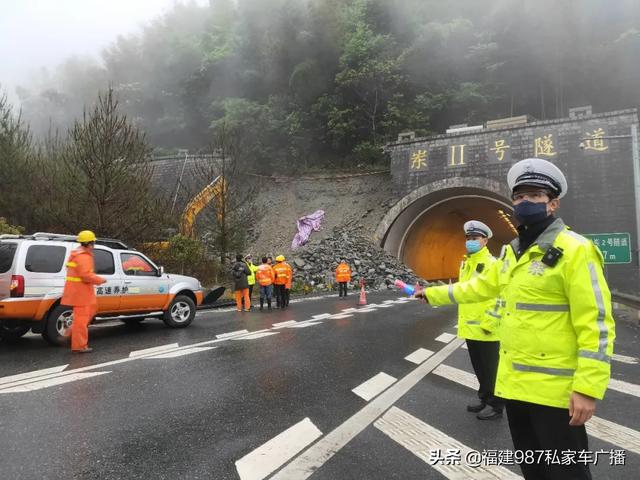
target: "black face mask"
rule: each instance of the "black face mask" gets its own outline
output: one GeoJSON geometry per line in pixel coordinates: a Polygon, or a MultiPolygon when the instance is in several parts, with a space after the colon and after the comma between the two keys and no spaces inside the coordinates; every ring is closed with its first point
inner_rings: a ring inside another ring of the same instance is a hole
{"type": "Polygon", "coordinates": [[[547,218],[547,202],[536,203],[526,200],[514,206],[514,214],[519,222],[524,225],[531,225],[539,222],[547,218]]]}

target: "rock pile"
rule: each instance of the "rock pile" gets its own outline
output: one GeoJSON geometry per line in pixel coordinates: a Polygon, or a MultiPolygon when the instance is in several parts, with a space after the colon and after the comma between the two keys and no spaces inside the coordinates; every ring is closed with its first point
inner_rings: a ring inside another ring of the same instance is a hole
{"type": "Polygon", "coordinates": [[[384,289],[394,289],[394,280],[399,279],[409,284],[417,283],[417,278],[412,270],[376,245],[362,233],[364,227],[359,224],[349,226],[340,226],[333,228],[332,235],[314,243],[312,242],[297,250],[288,261],[294,269],[294,287],[310,286],[315,290],[328,290],[335,282],[335,269],[343,256],[352,269],[352,287],[356,289],[363,278],[367,289],[379,290],[384,289]]]}

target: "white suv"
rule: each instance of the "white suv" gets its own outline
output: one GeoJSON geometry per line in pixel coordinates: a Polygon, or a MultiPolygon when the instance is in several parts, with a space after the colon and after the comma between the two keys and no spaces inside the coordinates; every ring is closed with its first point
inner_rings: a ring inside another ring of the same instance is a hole
{"type": "MultiPolygon", "coordinates": [[[[72,307],[60,305],[66,274],[66,262],[71,251],[79,246],[74,236],[45,233],[38,233],[31,235],[0,235],[0,338],[16,339],[31,331],[41,334],[49,343],[64,344],[64,332],[72,323],[72,307]]],[[[98,239],[94,249],[95,273],[106,279],[106,283],[96,287],[98,302],[96,321],[116,318],[126,323],[136,323],[147,317],[161,317],[166,325],[176,328],[187,327],[194,319],[197,305],[201,305],[203,298],[203,288],[196,278],[179,275],[167,274],[142,253],[129,248],[118,240],[98,239]]]]}

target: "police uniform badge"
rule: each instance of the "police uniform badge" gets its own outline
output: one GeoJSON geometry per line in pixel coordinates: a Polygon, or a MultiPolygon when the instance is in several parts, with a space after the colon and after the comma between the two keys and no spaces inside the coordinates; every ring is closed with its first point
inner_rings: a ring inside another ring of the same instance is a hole
{"type": "Polygon", "coordinates": [[[532,261],[528,271],[530,275],[537,276],[543,276],[545,271],[546,267],[542,262],[535,260],[533,261],[532,261]]]}

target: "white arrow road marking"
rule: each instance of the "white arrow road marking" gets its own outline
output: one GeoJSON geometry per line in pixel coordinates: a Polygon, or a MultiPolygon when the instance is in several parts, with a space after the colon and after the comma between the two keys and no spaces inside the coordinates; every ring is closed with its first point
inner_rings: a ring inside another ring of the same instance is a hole
{"type": "Polygon", "coordinates": [[[463,480],[468,479],[521,479],[522,477],[501,466],[495,465],[476,465],[475,461],[471,466],[467,461],[467,455],[474,450],[426,423],[404,411],[396,407],[391,407],[384,416],[375,422],[373,425],[393,440],[430,465],[447,479],[463,480]],[[450,449],[462,454],[460,464],[449,465],[444,462],[432,462],[430,451],[446,452],[450,449]]]}
{"type": "Polygon", "coordinates": [[[406,357],[405,356],[405,360],[409,361],[416,364],[421,364],[435,352],[422,348],[418,349],[406,357]]]}
{"type": "Polygon", "coordinates": [[[352,313],[358,310],[357,308],[347,308],[340,311],[343,313],[352,313]]]}
{"type": "Polygon", "coordinates": [[[41,377],[62,372],[69,365],[62,365],[45,369],[13,375],[0,378],[0,386],[6,384],[37,377],[41,377]]]}
{"type": "Polygon", "coordinates": [[[237,341],[246,340],[250,340],[262,338],[267,336],[276,335],[280,332],[261,332],[259,333],[251,334],[242,336],[237,338],[233,338],[231,339],[237,341]]]}
{"type": "Polygon", "coordinates": [[[288,321],[281,322],[277,323],[274,323],[272,326],[273,329],[277,329],[284,328],[286,327],[298,323],[294,320],[290,320],[288,321]]]}
{"type": "Polygon", "coordinates": [[[465,343],[460,347],[463,349],[469,350],[468,349],[468,347],[466,343],[465,343]]]}
{"type": "MultiPolygon", "coordinates": [[[[622,447],[627,450],[640,454],[640,432],[604,419],[593,416],[586,424],[587,433],[592,436],[608,442],[622,447]]],[[[447,379],[476,390],[478,389],[479,385],[474,375],[463,370],[441,364],[433,373],[447,379]]]]}
{"type": "Polygon", "coordinates": [[[353,314],[348,314],[344,313],[342,314],[337,314],[332,316],[331,319],[341,319],[348,318],[353,316],[353,314]]]}
{"type": "Polygon", "coordinates": [[[320,320],[324,319],[331,318],[332,314],[328,313],[321,313],[323,314],[312,315],[312,317],[311,318],[315,320],[320,320]]]}
{"type": "Polygon", "coordinates": [[[352,390],[352,392],[367,401],[369,401],[397,381],[397,379],[383,372],[381,372],[352,390]]]}
{"type": "Polygon", "coordinates": [[[457,339],[444,347],[427,360],[366,405],[359,411],[331,432],[320,439],[273,476],[270,480],[301,480],[309,477],[350,441],[378,418],[438,365],[459,347],[463,340],[457,339]]]}
{"type": "Polygon", "coordinates": [[[613,360],[623,363],[632,364],[636,364],[638,363],[638,359],[634,357],[626,356],[625,355],[613,354],[612,357],[613,360]]]}
{"type": "Polygon", "coordinates": [[[244,329],[242,330],[234,331],[226,333],[216,335],[217,340],[218,339],[224,339],[240,335],[249,333],[248,330],[244,329]]]}
{"type": "Polygon", "coordinates": [[[448,333],[442,333],[442,334],[435,339],[435,340],[440,342],[447,343],[451,342],[452,340],[456,338],[456,336],[452,334],[448,333]]]}
{"type": "Polygon", "coordinates": [[[171,343],[173,344],[168,344],[160,346],[145,349],[134,351],[129,354],[129,357],[132,358],[138,357],[155,353],[159,353],[166,350],[173,350],[179,347],[178,343],[171,343]]]}
{"type": "Polygon", "coordinates": [[[365,307],[367,308],[361,308],[356,310],[355,313],[364,313],[376,311],[376,309],[375,308],[371,308],[365,307]]]}
{"type": "Polygon", "coordinates": [[[6,385],[0,387],[0,394],[13,393],[19,393],[33,391],[58,385],[110,373],[110,371],[105,371],[103,372],[77,373],[67,374],[61,374],[45,379],[36,379],[29,382],[14,386],[6,385]]]}
{"type": "Polygon", "coordinates": [[[175,350],[161,353],[157,355],[147,356],[143,358],[148,359],[159,359],[174,358],[182,356],[201,352],[211,350],[218,347],[185,347],[175,350]]]}
{"type": "Polygon", "coordinates": [[[262,480],[315,440],[321,436],[322,432],[311,422],[309,418],[305,419],[291,427],[235,462],[236,468],[241,480],[262,480]]]}

